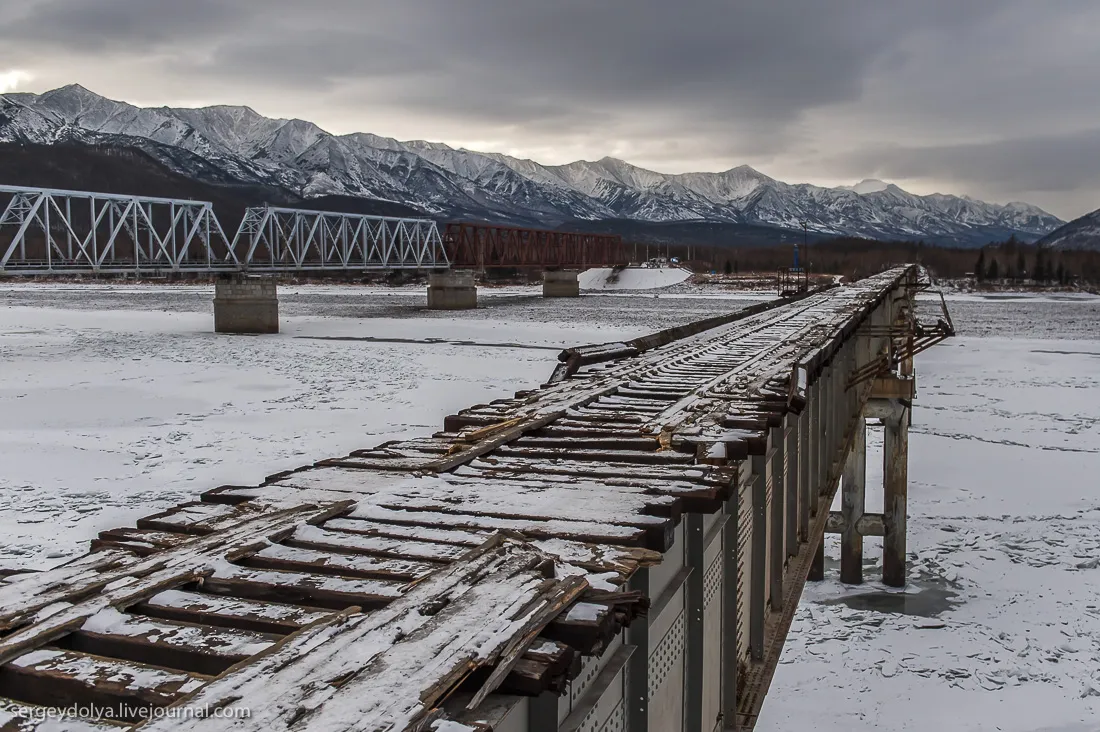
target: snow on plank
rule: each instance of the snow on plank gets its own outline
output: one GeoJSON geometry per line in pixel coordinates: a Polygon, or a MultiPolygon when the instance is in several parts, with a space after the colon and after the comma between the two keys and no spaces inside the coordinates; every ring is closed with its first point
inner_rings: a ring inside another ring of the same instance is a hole
{"type": "Polygon", "coordinates": [[[73,717],[59,719],[56,710],[40,706],[20,703],[0,697],[0,731],[5,732],[118,732],[120,726],[106,721],[94,721],[73,717]]]}
{"type": "Polygon", "coordinates": [[[457,559],[469,550],[464,547],[447,544],[391,538],[329,530],[310,525],[303,525],[296,528],[285,543],[292,546],[358,554],[369,554],[400,559],[408,558],[436,562],[448,562],[457,559]]]}
{"type": "Polygon", "coordinates": [[[253,569],[221,561],[214,562],[214,572],[202,580],[202,589],[207,592],[265,600],[294,603],[337,610],[354,606],[365,608],[380,607],[401,596],[405,582],[347,578],[284,570],[253,569]]]}
{"type": "Polygon", "coordinates": [[[230,630],[151,619],[107,608],[88,619],[78,631],[62,639],[63,647],[80,652],[169,667],[201,674],[217,675],[233,664],[259,653],[273,644],[278,636],[240,630],[230,630]]]}
{"type": "Polygon", "coordinates": [[[81,559],[90,560],[102,554],[113,560],[98,572],[86,572],[84,562],[78,561],[81,572],[68,571],[66,567],[39,573],[0,586],[0,623],[16,629],[0,639],[0,664],[25,651],[76,629],[89,617],[107,607],[125,607],[166,589],[171,589],[196,580],[211,572],[213,567],[226,553],[263,543],[274,534],[286,534],[302,521],[323,519],[346,510],[347,504],[339,503],[322,509],[309,506],[267,514],[252,515],[250,519],[240,523],[231,531],[200,538],[176,549],[137,559],[127,552],[97,552],[81,559]]]}
{"type": "MultiPolygon", "coordinates": [[[[570,538],[578,541],[605,542],[631,546],[644,544],[646,539],[646,529],[634,526],[589,522],[545,519],[507,518],[492,516],[437,512],[429,510],[395,509],[361,503],[347,518],[334,519],[325,523],[326,528],[357,533],[362,530],[370,536],[374,535],[375,520],[411,524],[417,527],[449,527],[490,532],[501,530],[517,532],[533,538],[570,538]]],[[[423,528],[424,535],[430,536],[433,529],[423,528]]]]}
{"type": "Polygon", "coordinates": [[[5,693],[34,704],[63,707],[73,704],[93,704],[112,708],[115,717],[136,721],[136,709],[165,706],[201,687],[208,679],[200,676],[136,663],[87,655],[64,650],[40,649],[25,654],[0,667],[0,686],[5,693]]]}
{"type": "MultiPolygon", "coordinates": [[[[270,569],[288,569],[349,577],[410,581],[426,574],[437,567],[428,563],[368,556],[337,553],[276,544],[272,544],[240,560],[249,567],[270,569]]],[[[477,546],[488,537],[482,536],[479,540],[466,546],[477,546]]]]}
{"type": "Polygon", "coordinates": [[[330,616],[331,612],[287,604],[220,596],[176,590],[165,590],[149,598],[133,608],[142,613],[153,617],[270,633],[289,633],[309,624],[330,616]]]}

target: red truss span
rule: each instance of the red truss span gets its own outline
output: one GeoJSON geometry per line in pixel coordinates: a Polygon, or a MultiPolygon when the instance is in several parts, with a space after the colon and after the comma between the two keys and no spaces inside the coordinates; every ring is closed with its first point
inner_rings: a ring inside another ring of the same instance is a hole
{"type": "Polygon", "coordinates": [[[461,223],[447,224],[443,240],[446,253],[452,267],[481,269],[486,267],[583,269],[594,267],[610,267],[629,263],[621,236],[591,234],[461,223]]]}

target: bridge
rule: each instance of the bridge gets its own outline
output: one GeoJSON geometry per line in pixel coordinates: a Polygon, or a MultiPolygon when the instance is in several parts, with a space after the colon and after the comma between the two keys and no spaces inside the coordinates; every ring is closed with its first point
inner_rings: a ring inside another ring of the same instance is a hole
{"type": "Polygon", "coordinates": [[[214,300],[216,332],[271,333],[279,330],[277,288],[273,275],[406,271],[429,271],[428,307],[432,309],[469,309],[478,306],[474,272],[494,268],[544,269],[544,297],[579,297],[578,271],[592,267],[626,266],[627,261],[621,237],[463,223],[449,225],[444,238],[433,220],[375,216],[268,206],[246,208],[234,238],[229,239],[210,202],[0,185],[0,276],[89,275],[162,276],[168,274],[220,275],[214,300]]]}
{"type": "Polygon", "coordinates": [[[918,266],[904,266],[847,286],[816,290],[626,342],[568,349],[545,385],[450,415],[431,437],[386,443],[271,476],[258,486],[216,486],[191,502],[100,534],[90,553],[46,572],[12,573],[0,582],[0,727],[33,730],[41,708],[73,705],[113,710],[115,725],[87,719],[81,730],[140,729],[495,732],[751,730],[766,695],[804,585],[823,576],[822,540],[827,530],[842,533],[842,579],[860,583],[864,535],[883,535],[885,583],[904,585],[908,424],[914,390],[913,355],[954,333],[946,312],[933,323],[918,320],[914,298],[928,283],[918,266]],[[884,507],[871,512],[865,501],[866,430],[870,420],[885,429],[884,507]],[[829,511],[838,490],[844,510],[829,511]]]}

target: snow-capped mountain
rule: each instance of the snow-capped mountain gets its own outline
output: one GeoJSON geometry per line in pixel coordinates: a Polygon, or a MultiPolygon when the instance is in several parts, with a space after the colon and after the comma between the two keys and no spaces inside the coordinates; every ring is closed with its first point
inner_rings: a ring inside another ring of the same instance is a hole
{"type": "Polygon", "coordinates": [[[612,158],[551,166],[494,153],[481,153],[423,141],[403,142],[366,133],[335,136],[304,120],[269,119],[246,107],[221,106],[198,109],[142,108],[106,99],[75,84],[42,94],[8,94],[0,97],[0,141],[48,144],[64,141],[139,147],[178,173],[206,178],[216,172],[242,182],[281,186],[303,196],[344,195],[382,199],[416,206],[431,214],[446,217],[471,217],[555,226],[570,222],[621,219],[659,223],[700,221],[800,229],[804,223],[813,233],[881,238],[923,238],[946,243],[981,243],[1012,234],[1034,241],[1064,223],[1039,208],[1021,203],[998,205],[950,195],[916,196],[883,181],[867,180],[851,187],[831,188],[781,182],[744,165],[719,173],[661,174],[612,158]]]}
{"type": "Polygon", "coordinates": [[[1039,241],[1039,246],[1068,250],[1100,250],[1100,209],[1069,222],[1050,233],[1039,241]]]}

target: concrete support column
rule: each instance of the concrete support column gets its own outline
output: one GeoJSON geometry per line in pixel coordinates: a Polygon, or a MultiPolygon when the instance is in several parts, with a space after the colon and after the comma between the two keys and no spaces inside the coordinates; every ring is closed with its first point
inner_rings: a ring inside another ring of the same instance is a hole
{"type": "Polygon", "coordinates": [[[473,272],[468,270],[452,270],[444,272],[429,274],[429,281],[427,295],[428,309],[439,310],[475,309],[477,305],[477,295],[473,272]]]}
{"type": "Polygon", "coordinates": [[[580,297],[579,278],[579,271],[547,271],[543,273],[543,298],[568,297],[580,297]]]}
{"type": "Polygon", "coordinates": [[[866,438],[865,421],[861,416],[857,422],[853,445],[845,465],[842,484],[842,507],[841,512],[844,524],[841,540],[841,581],[848,584],[861,584],[863,580],[863,538],[858,529],[859,522],[865,511],[866,438]]]}
{"type": "Polygon", "coordinates": [[[884,515],[885,534],[883,542],[883,581],[887,586],[903,587],[906,583],[907,481],[909,407],[902,407],[896,419],[884,419],[884,494],[885,498],[884,515]]]}
{"type": "Polygon", "coordinates": [[[219,276],[215,283],[214,312],[214,332],[219,333],[248,334],[267,334],[279,332],[278,303],[276,281],[273,277],[251,276],[234,274],[219,276]]]}

